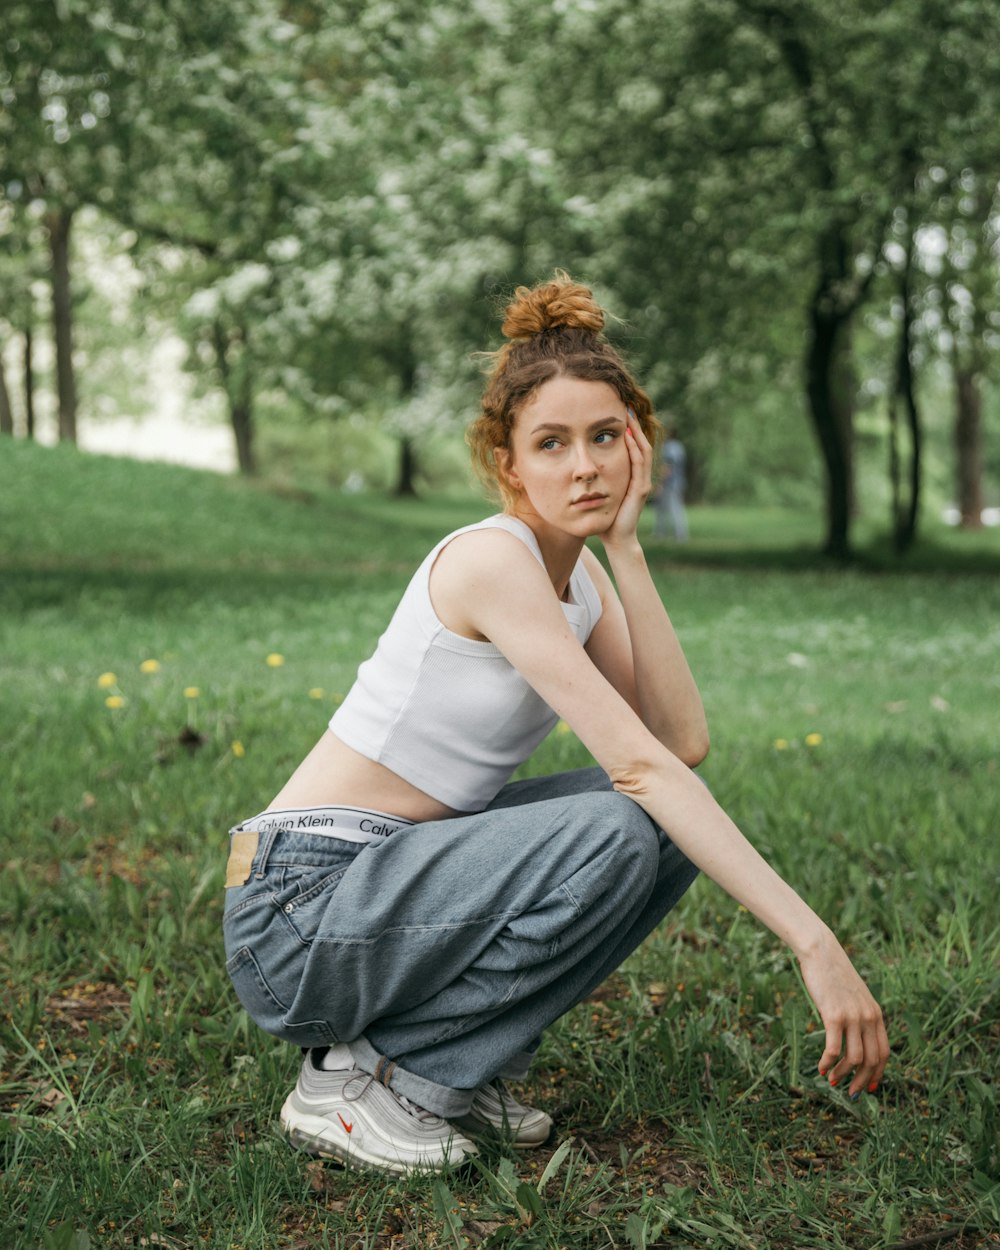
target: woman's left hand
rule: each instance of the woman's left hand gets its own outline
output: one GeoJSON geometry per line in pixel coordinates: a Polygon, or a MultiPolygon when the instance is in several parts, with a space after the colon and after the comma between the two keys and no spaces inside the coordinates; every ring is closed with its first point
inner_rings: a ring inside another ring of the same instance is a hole
{"type": "Polygon", "coordinates": [[[845,1092],[854,1100],[866,1089],[873,1093],[881,1080],[890,1052],[882,1010],[836,939],[831,934],[825,948],[816,948],[799,956],[800,967],[806,987],[820,1013],[826,1032],[826,1044],[818,1066],[821,1075],[827,1076],[833,1087],[844,1081],[845,1092]]]}
{"type": "Polygon", "coordinates": [[[652,488],[653,448],[643,431],[631,407],[627,408],[627,426],[623,437],[630,460],[631,472],[630,483],[614,520],[609,528],[601,537],[606,546],[635,538],[640,518],[652,488]]]}

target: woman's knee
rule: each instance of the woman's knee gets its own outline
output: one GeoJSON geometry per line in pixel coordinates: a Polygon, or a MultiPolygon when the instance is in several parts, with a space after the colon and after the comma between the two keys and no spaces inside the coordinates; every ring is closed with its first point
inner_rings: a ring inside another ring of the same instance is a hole
{"type": "Polygon", "coordinates": [[[593,793],[587,796],[588,809],[594,822],[613,840],[617,856],[633,864],[639,874],[649,874],[650,880],[654,879],[657,873],[660,851],[661,835],[655,823],[643,809],[627,796],[612,791],[593,793]]]}

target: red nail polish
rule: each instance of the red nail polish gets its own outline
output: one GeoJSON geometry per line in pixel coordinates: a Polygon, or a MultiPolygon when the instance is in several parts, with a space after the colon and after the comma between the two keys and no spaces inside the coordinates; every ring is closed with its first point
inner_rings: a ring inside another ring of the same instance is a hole
{"type": "Polygon", "coordinates": [[[872,1082],[868,1087],[868,1093],[875,1093],[878,1088],[878,1082],[872,1082]]]}
{"type": "Polygon", "coordinates": [[[838,1078],[834,1077],[830,1077],[829,1083],[831,1087],[836,1087],[838,1083],[838,1078]]]}

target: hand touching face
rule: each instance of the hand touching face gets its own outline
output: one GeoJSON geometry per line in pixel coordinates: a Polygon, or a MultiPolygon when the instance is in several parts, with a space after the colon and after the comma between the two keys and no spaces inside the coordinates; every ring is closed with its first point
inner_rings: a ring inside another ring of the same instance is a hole
{"type": "Polygon", "coordinates": [[[628,487],[612,524],[602,536],[605,545],[635,537],[644,506],[652,488],[652,472],[655,452],[630,406],[627,411],[627,425],[623,439],[629,457],[630,467],[630,478],[628,487]]]}

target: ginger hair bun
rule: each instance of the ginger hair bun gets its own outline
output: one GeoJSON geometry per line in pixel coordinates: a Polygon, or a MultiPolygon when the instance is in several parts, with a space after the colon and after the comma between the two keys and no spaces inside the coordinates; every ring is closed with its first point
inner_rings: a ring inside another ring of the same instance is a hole
{"type": "Polygon", "coordinates": [[[605,322],[604,312],[595,301],[590,289],[573,281],[564,273],[558,270],[555,279],[534,288],[518,287],[513,300],[506,309],[502,332],[507,339],[516,340],[529,338],[545,331],[563,328],[579,328],[598,335],[603,330],[605,322]]]}

